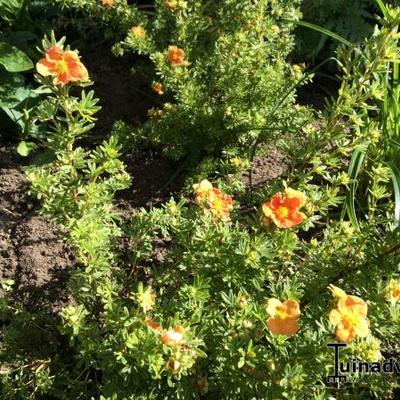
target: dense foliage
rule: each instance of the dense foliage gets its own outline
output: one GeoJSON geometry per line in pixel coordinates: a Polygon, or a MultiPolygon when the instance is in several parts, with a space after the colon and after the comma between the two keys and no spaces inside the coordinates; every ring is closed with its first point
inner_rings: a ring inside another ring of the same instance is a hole
{"type": "Polygon", "coordinates": [[[52,32],[44,38],[35,69],[37,104],[24,112],[23,144],[40,149],[46,156],[40,165],[32,165],[25,171],[31,183],[31,193],[41,201],[41,212],[58,223],[64,239],[74,247],[78,265],[69,278],[70,303],[61,310],[57,320],[12,301],[12,281],[1,284],[7,293],[0,303],[2,323],[0,392],[3,399],[278,399],[336,399],[397,398],[398,375],[383,372],[371,374],[349,373],[350,382],[331,386],[325,379],[333,370],[331,342],[347,343],[341,354],[342,359],[379,363],[399,355],[400,281],[399,259],[400,183],[399,167],[399,37],[400,9],[377,2],[381,13],[369,38],[354,45],[344,39],[335,54],[341,82],[337,97],[329,101],[321,112],[296,103],[296,90],[312,79],[312,72],[288,61],[294,42],[293,30],[300,17],[297,1],[275,0],[206,2],[199,0],[156,1],[150,12],[121,0],[62,0],[63,6],[81,16],[85,13],[115,34],[113,52],[118,56],[133,51],[148,57],[148,81],[161,100],[149,113],[149,120],[137,128],[117,122],[112,133],[97,146],[85,146],[83,140],[94,126],[99,106],[93,90],[87,91],[91,76],[78,53],[52,32]],[[184,189],[163,205],[136,209],[124,220],[115,207],[116,193],[132,184],[121,157],[140,145],[156,146],[172,158],[187,158],[198,169],[188,169],[184,189]],[[291,160],[288,168],[278,177],[258,186],[253,185],[254,157],[269,151],[272,146],[291,160]],[[248,184],[243,180],[243,172],[250,174],[248,184]]]}

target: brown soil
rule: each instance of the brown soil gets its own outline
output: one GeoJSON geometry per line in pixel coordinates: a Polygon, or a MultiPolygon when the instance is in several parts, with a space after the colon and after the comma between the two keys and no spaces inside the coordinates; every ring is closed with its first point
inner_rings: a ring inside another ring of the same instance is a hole
{"type": "Polygon", "coordinates": [[[15,281],[12,297],[18,301],[22,301],[29,307],[49,307],[54,310],[66,302],[65,286],[69,270],[74,266],[74,260],[72,252],[64,242],[60,239],[59,230],[56,225],[41,217],[35,216],[36,205],[28,195],[28,183],[21,168],[15,165],[16,156],[12,157],[10,149],[2,149],[0,153],[1,157],[0,168],[0,280],[11,279],[15,281]]]}
{"type": "MultiPolygon", "coordinates": [[[[277,178],[281,175],[288,169],[289,163],[286,157],[277,149],[273,147],[269,147],[263,151],[267,154],[254,157],[253,166],[254,169],[251,177],[253,188],[257,188],[261,187],[273,179],[277,178]]],[[[246,186],[250,186],[250,177],[248,172],[245,172],[242,176],[242,181],[246,186]]]]}
{"type": "Polygon", "coordinates": [[[177,169],[178,165],[164,156],[154,152],[149,151],[147,152],[135,152],[131,154],[125,154],[123,159],[132,178],[132,187],[117,193],[117,205],[122,212],[126,217],[135,208],[144,207],[149,208],[167,201],[172,196],[181,189],[179,180],[172,178],[177,169]]]}
{"type": "Polygon", "coordinates": [[[103,108],[96,115],[98,119],[96,126],[90,134],[103,139],[109,135],[116,120],[122,120],[134,126],[143,122],[147,116],[147,110],[153,106],[156,98],[145,75],[144,75],[137,66],[142,64],[143,60],[136,56],[128,54],[121,57],[115,57],[111,52],[111,44],[107,43],[97,47],[89,47],[81,54],[84,54],[83,60],[89,71],[90,77],[94,84],[90,89],[95,90],[95,96],[100,99],[99,105],[103,108]]]}

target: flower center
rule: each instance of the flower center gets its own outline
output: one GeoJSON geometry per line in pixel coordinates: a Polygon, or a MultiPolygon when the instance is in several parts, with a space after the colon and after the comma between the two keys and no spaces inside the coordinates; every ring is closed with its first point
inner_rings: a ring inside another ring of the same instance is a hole
{"type": "Polygon", "coordinates": [[[220,198],[216,198],[214,201],[213,206],[216,210],[220,210],[224,208],[224,203],[220,198]]]}
{"type": "Polygon", "coordinates": [[[353,326],[355,326],[359,324],[360,316],[356,313],[348,313],[344,318],[348,325],[353,326]]]}
{"type": "Polygon", "coordinates": [[[287,310],[283,307],[282,306],[278,306],[277,308],[276,306],[276,316],[280,319],[286,319],[288,316],[287,310]]]}
{"type": "Polygon", "coordinates": [[[68,72],[68,65],[65,59],[60,59],[62,60],[57,61],[56,67],[58,75],[59,74],[64,74],[68,72]]]}
{"type": "Polygon", "coordinates": [[[280,206],[282,207],[279,207],[277,211],[278,215],[282,218],[287,218],[289,214],[289,209],[286,207],[280,206]]]}

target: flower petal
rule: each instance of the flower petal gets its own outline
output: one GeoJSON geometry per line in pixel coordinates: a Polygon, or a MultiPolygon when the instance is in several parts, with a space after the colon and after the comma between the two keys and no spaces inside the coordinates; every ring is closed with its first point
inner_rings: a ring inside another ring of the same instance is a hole
{"type": "Polygon", "coordinates": [[[61,83],[63,84],[67,84],[70,82],[70,78],[71,76],[69,72],[64,72],[66,73],[58,73],[53,80],[53,83],[56,85],[61,83]]]}
{"type": "Polygon", "coordinates": [[[300,208],[301,203],[300,199],[299,199],[295,197],[291,198],[287,198],[283,201],[283,205],[291,210],[296,210],[299,208],[300,208]]]}
{"type": "Polygon", "coordinates": [[[334,309],[330,311],[329,315],[329,319],[332,324],[332,325],[336,326],[340,323],[342,319],[342,314],[336,309],[334,309]]]}
{"type": "Polygon", "coordinates": [[[272,317],[267,320],[267,325],[273,335],[280,335],[291,336],[295,334],[299,329],[300,327],[296,319],[284,319],[274,318],[272,317]]]}
{"type": "Polygon", "coordinates": [[[285,189],[285,196],[288,198],[297,198],[299,201],[299,208],[300,208],[306,203],[307,199],[306,195],[303,193],[294,189],[288,187],[288,188],[285,189]]]}
{"type": "Polygon", "coordinates": [[[283,302],[283,307],[285,307],[288,315],[288,318],[295,318],[299,316],[300,314],[300,309],[299,304],[297,301],[290,299],[287,300],[283,302]]]}
{"type": "Polygon", "coordinates": [[[266,311],[267,311],[269,315],[274,316],[276,315],[276,309],[277,307],[281,307],[283,305],[282,302],[275,298],[272,298],[268,300],[266,306],[266,311]]]}
{"type": "Polygon", "coordinates": [[[54,65],[52,62],[45,58],[43,58],[37,62],[36,65],[36,69],[39,74],[46,77],[52,74],[51,69],[52,69],[54,65]]]}
{"type": "Polygon", "coordinates": [[[272,196],[270,204],[271,204],[271,208],[276,209],[274,208],[279,208],[282,204],[282,197],[281,193],[278,193],[272,196]]]}
{"type": "Polygon", "coordinates": [[[54,46],[47,50],[45,55],[47,60],[52,61],[58,61],[62,59],[64,54],[64,52],[61,48],[57,46],[54,46]]]}
{"type": "Polygon", "coordinates": [[[369,335],[369,326],[370,324],[368,319],[364,317],[362,318],[360,318],[360,319],[354,328],[355,332],[359,337],[364,338],[369,335]]]}
{"type": "Polygon", "coordinates": [[[296,211],[291,214],[290,215],[288,219],[289,219],[291,223],[291,227],[296,226],[302,223],[305,218],[305,215],[302,213],[300,213],[296,211]]]}
{"type": "Polygon", "coordinates": [[[368,307],[364,300],[356,296],[348,295],[346,295],[346,296],[339,299],[337,307],[341,312],[348,312],[348,310],[350,310],[364,316],[368,315],[367,314],[368,307]]]}
{"type": "Polygon", "coordinates": [[[340,323],[337,327],[335,333],[338,340],[345,343],[352,341],[355,337],[356,335],[354,330],[353,327],[349,326],[350,325],[340,323]]]}

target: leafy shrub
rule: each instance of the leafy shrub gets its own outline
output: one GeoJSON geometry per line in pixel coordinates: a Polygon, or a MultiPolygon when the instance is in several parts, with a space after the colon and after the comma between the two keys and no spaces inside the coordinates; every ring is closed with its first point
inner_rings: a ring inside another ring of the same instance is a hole
{"type": "Polygon", "coordinates": [[[244,2],[224,1],[217,4],[204,2],[177,2],[177,6],[163,1],[156,1],[155,14],[141,25],[131,29],[122,46],[149,55],[155,66],[156,78],[152,88],[167,99],[164,106],[151,112],[151,121],[143,129],[142,135],[149,137],[167,147],[172,155],[179,157],[186,155],[197,157],[203,152],[217,154],[227,146],[238,146],[246,149],[261,129],[268,127],[269,139],[292,127],[298,115],[292,106],[294,99],[293,87],[303,76],[300,68],[294,69],[287,63],[286,59],[293,46],[292,30],[293,24],[286,21],[300,18],[296,2],[244,2]]]}
{"type": "MultiPolygon", "coordinates": [[[[127,6],[122,0],[103,5],[102,14],[98,9],[102,4],[85,1],[65,0],[64,5],[74,9],[97,8],[93,13],[103,22],[109,21],[121,14],[136,16],[129,19],[131,25],[125,28],[126,39],[114,46],[113,51],[118,56],[127,51],[148,55],[154,65],[155,73],[152,89],[159,95],[163,104],[149,111],[151,121],[135,133],[136,137],[161,145],[173,158],[189,157],[192,161],[206,154],[217,155],[225,148],[232,146],[241,148],[241,152],[248,152],[250,143],[263,132],[264,139],[271,140],[288,130],[294,131],[300,125],[303,116],[292,107],[295,97],[295,88],[304,78],[301,66],[292,67],[286,60],[293,47],[293,23],[300,18],[297,1],[278,1],[242,2],[240,6],[235,2],[229,0],[217,3],[202,1],[189,2],[183,1],[155,1],[154,12],[147,12],[147,8],[127,6]]],[[[125,18],[122,23],[114,28],[116,39],[125,25],[125,18]]]]}

